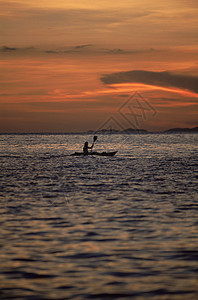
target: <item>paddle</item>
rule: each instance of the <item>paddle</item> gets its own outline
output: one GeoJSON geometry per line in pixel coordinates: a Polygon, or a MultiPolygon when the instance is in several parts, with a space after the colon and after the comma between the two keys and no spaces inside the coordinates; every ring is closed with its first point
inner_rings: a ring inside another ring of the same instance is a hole
{"type": "MultiPolygon", "coordinates": [[[[92,147],[93,149],[94,144],[97,139],[97,136],[94,136],[93,139],[92,147]]],[[[92,149],[90,150],[92,151],[92,149]]]]}

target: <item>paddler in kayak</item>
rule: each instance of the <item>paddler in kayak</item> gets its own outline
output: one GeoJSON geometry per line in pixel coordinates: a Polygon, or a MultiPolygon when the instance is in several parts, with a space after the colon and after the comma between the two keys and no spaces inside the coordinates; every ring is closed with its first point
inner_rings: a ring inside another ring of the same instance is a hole
{"type": "Polygon", "coordinates": [[[84,145],[83,150],[84,155],[88,155],[89,153],[88,149],[91,149],[91,151],[94,145],[94,143],[97,139],[97,136],[94,136],[92,146],[89,147],[88,144],[87,140],[84,145]]]}
{"type": "Polygon", "coordinates": [[[83,150],[84,155],[88,155],[89,153],[88,149],[92,149],[93,147],[93,143],[91,147],[88,146],[88,142],[86,141],[84,145],[83,150]]]}

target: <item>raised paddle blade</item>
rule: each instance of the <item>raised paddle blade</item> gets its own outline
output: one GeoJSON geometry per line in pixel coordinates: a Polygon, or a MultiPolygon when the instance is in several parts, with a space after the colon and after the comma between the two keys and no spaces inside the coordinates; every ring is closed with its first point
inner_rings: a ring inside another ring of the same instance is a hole
{"type": "Polygon", "coordinates": [[[97,136],[94,136],[93,139],[94,143],[97,139],[97,136]]]}

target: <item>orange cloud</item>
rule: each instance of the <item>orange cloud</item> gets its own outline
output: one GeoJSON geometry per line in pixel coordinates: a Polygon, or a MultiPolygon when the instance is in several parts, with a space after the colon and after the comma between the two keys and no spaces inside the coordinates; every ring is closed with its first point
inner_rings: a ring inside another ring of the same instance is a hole
{"type": "Polygon", "coordinates": [[[196,76],[192,76],[181,74],[174,74],[166,71],[160,72],[149,71],[141,70],[133,70],[135,71],[130,71],[120,72],[104,75],[101,79],[101,80],[104,84],[109,85],[120,83],[140,83],[152,86],[158,86],[162,88],[170,88],[183,90],[187,90],[191,92],[196,93],[198,94],[198,77],[196,76]]]}

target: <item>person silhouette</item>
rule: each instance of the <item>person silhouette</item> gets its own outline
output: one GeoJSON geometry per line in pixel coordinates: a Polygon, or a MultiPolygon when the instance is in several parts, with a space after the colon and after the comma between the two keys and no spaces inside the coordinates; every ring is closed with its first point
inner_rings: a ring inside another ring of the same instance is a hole
{"type": "Polygon", "coordinates": [[[89,147],[88,144],[87,140],[84,144],[83,151],[84,155],[88,155],[89,153],[88,149],[92,149],[93,147],[93,143],[92,146],[89,147]]]}
{"type": "Polygon", "coordinates": [[[89,153],[88,149],[92,149],[94,145],[94,143],[97,139],[97,136],[94,136],[92,146],[88,146],[88,142],[86,141],[84,144],[83,151],[84,155],[88,155],[89,153]]]}

